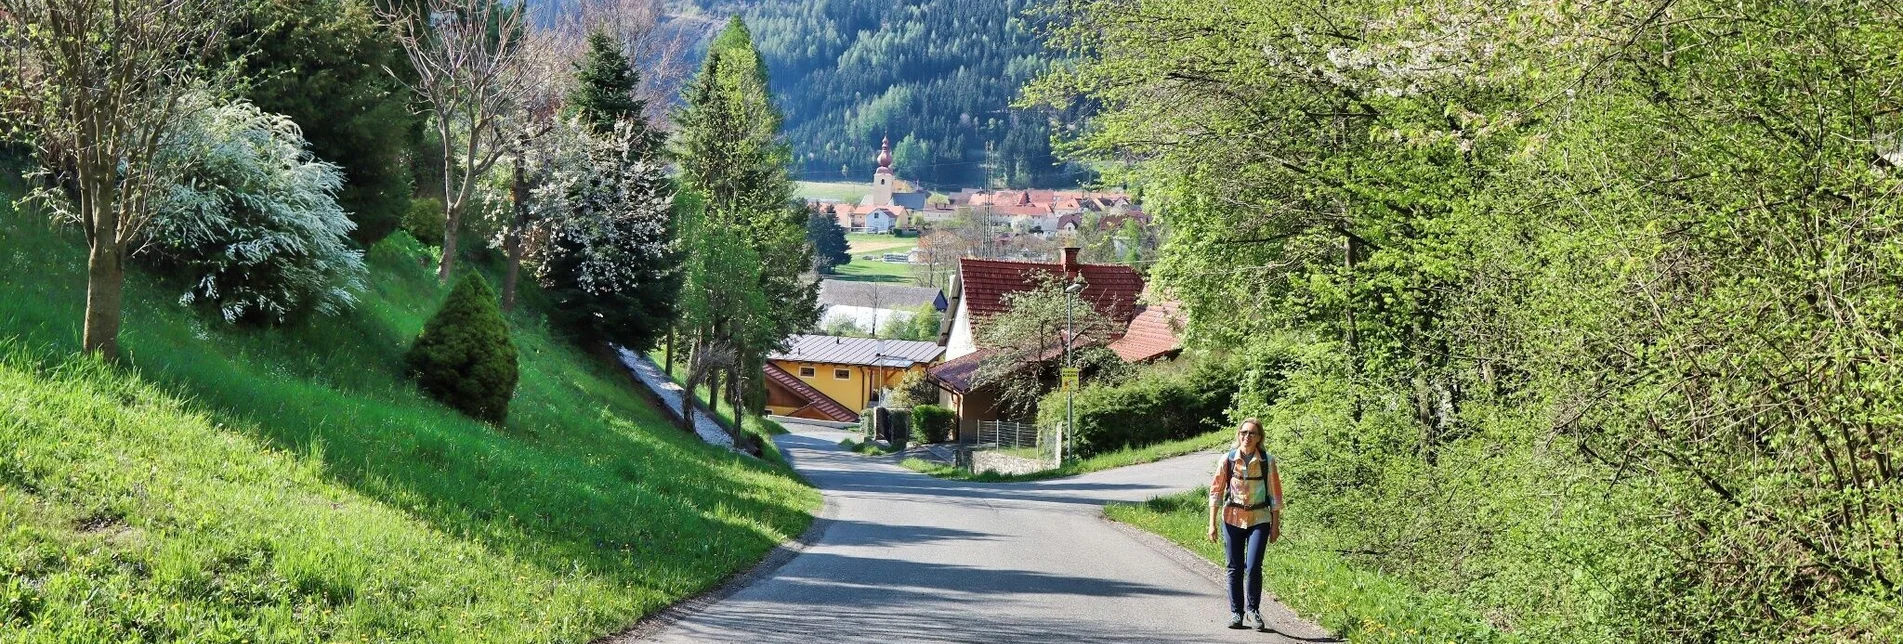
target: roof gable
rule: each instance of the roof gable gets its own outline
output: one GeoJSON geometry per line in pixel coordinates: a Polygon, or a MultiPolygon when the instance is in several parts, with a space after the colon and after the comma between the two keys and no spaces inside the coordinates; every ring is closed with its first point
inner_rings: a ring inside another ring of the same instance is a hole
{"type": "Polygon", "coordinates": [[[1067,272],[1063,264],[963,258],[960,264],[964,303],[974,324],[985,318],[1005,311],[1005,295],[1034,290],[1042,276],[1082,275],[1086,285],[1078,299],[1089,303],[1121,328],[1136,316],[1138,299],[1144,288],[1144,280],[1134,269],[1122,265],[1072,264],[1067,272]]]}

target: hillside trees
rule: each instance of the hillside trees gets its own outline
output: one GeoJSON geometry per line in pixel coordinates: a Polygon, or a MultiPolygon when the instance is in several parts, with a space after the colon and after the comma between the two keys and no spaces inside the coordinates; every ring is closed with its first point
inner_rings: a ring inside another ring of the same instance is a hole
{"type": "Polygon", "coordinates": [[[82,335],[83,351],[117,358],[127,252],[182,169],[165,161],[164,146],[187,108],[184,98],[193,90],[198,65],[210,58],[236,8],[230,0],[0,0],[0,19],[4,19],[6,118],[24,127],[23,135],[36,151],[45,187],[36,194],[60,217],[83,228],[88,242],[87,300],[82,335]]]}
{"type": "MultiPolygon", "coordinates": [[[[723,347],[736,357],[731,368],[723,370],[731,381],[745,379],[746,387],[733,387],[759,400],[764,388],[757,378],[767,353],[791,334],[811,327],[817,316],[817,283],[808,283],[800,274],[812,266],[811,249],[805,238],[806,209],[792,201],[792,186],[786,172],[791,155],[780,137],[781,118],[768,91],[766,72],[746,26],[736,18],[714,41],[702,70],[685,91],[685,104],[674,118],[680,129],[675,141],[684,185],[698,194],[702,206],[684,235],[698,272],[728,269],[725,259],[709,255],[730,252],[736,242],[743,244],[755,261],[747,275],[731,274],[735,281],[690,280],[685,294],[685,327],[697,352],[710,347],[723,347]],[[771,307],[751,313],[738,306],[714,306],[729,299],[718,289],[740,289],[754,292],[771,307]]],[[[721,371],[713,373],[717,401],[721,371]]]]}
{"type": "MultiPolygon", "coordinates": [[[[890,135],[902,178],[942,189],[985,185],[991,178],[1014,187],[1075,185],[1088,177],[1087,169],[1058,160],[1050,150],[1051,114],[1069,110],[1012,109],[1018,88],[1048,66],[1051,56],[1041,49],[1036,17],[1025,13],[1037,4],[1023,0],[926,1],[900,5],[874,0],[850,0],[833,2],[750,2],[744,12],[773,80],[772,88],[786,116],[786,136],[800,153],[793,168],[801,179],[865,181],[873,172],[880,139],[890,135]]],[[[695,3],[717,15],[726,5],[710,0],[695,3]]]]}
{"type": "Polygon", "coordinates": [[[336,199],[356,224],[352,237],[368,247],[398,229],[409,208],[413,181],[410,153],[424,147],[420,137],[425,123],[410,111],[411,93],[385,69],[409,75],[403,50],[389,30],[378,22],[374,4],[367,0],[245,0],[240,16],[230,24],[219,58],[234,64],[244,80],[239,93],[264,112],[282,114],[297,123],[316,158],[341,167],[345,181],[336,199]]]}
{"type": "Polygon", "coordinates": [[[1098,106],[1076,144],[1100,161],[1132,160],[1171,233],[1151,276],[1188,307],[1193,342],[1273,353],[1280,372],[1273,397],[1244,388],[1236,413],[1265,417],[1272,449],[1300,453],[1284,474],[1312,500],[1298,516],[1365,564],[1470,602],[1519,636],[1550,640],[1658,638],[1679,641],[1879,640],[1893,636],[1903,484],[1892,475],[1899,442],[1889,410],[1900,381],[1887,311],[1896,311],[1896,153],[1897,9],[1880,2],[1505,3],[1246,2],[1216,11],[1200,0],[1108,0],[1064,7],[1055,39],[1082,63],[1041,80],[1038,96],[1062,105],[1081,98],[1098,106]]]}
{"type": "Polygon", "coordinates": [[[388,17],[407,56],[415,77],[397,76],[424,102],[432,116],[444,164],[442,169],[444,234],[438,279],[447,284],[453,272],[463,215],[476,195],[479,182],[509,148],[506,121],[530,85],[520,65],[525,32],[524,7],[495,0],[429,0],[423,8],[392,11],[388,17]]]}

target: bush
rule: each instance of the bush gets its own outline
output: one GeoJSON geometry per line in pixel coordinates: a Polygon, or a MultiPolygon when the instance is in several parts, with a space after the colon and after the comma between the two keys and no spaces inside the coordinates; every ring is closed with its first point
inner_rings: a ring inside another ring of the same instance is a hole
{"type": "Polygon", "coordinates": [[[900,384],[893,392],[892,402],[900,407],[916,408],[935,404],[938,400],[940,390],[938,386],[927,379],[923,370],[909,371],[904,375],[900,384]]]}
{"type": "Polygon", "coordinates": [[[227,321],[246,320],[277,324],[309,310],[332,316],[353,306],[367,276],[362,252],[351,247],[349,236],[355,225],[334,199],[344,180],[339,167],[316,160],[307,149],[296,125],[284,116],[267,113],[246,102],[218,103],[206,95],[190,95],[178,136],[169,140],[163,155],[183,169],[182,179],[166,191],[145,234],[150,243],[139,255],[153,266],[184,277],[191,284],[179,300],[213,305],[227,321]]]}
{"type": "Polygon", "coordinates": [[[439,311],[429,321],[406,357],[411,375],[425,392],[435,399],[476,419],[498,424],[506,420],[507,408],[518,380],[516,349],[497,305],[497,297],[480,275],[471,272],[461,278],[439,311]]]}
{"type": "MultiPolygon", "coordinates": [[[[1166,364],[1149,366],[1135,376],[1113,384],[1086,384],[1074,394],[1076,428],[1072,438],[1077,457],[1086,457],[1124,448],[1193,437],[1219,428],[1226,423],[1226,413],[1237,393],[1239,370],[1232,361],[1213,358],[1187,359],[1187,364],[1166,364]]],[[[1047,393],[1039,403],[1038,425],[1053,427],[1066,421],[1066,393],[1060,390],[1047,393]]]]}
{"type": "Polygon", "coordinates": [[[956,414],[952,410],[934,405],[919,405],[911,409],[914,442],[932,443],[950,440],[956,424],[956,414]]]}
{"type": "Polygon", "coordinates": [[[427,245],[441,247],[445,226],[444,204],[440,198],[419,198],[411,201],[410,206],[402,221],[401,229],[408,233],[417,240],[427,245]]]}

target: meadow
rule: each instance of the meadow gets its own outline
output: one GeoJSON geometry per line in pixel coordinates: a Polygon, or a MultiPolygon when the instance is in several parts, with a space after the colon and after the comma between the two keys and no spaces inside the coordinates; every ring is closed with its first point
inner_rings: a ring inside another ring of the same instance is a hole
{"type": "Polygon", "coordinates": [[[820,496],[783,467],[708,446],[677,429],[632,390],[631,380],[608,360],[573,346],[545,326],[541,299],[531,289],[511,323],[522,375],[506,425],[473,422],[420,395],[402,374],[404,350],[447,292],[433,277],[434,251],[400,233],[368,251],[373,281],[352,313],[275,328],[233,326],[177,302],[183,285],[135,272],[128,278],[123,362],[111,367],[77,355],[85,289],[83,241],[76,232],[52,228],[45,216],[0,206],[0,642],[584,642],[621,630],[658,609],[709,588],[807,527],[820,496]]]}

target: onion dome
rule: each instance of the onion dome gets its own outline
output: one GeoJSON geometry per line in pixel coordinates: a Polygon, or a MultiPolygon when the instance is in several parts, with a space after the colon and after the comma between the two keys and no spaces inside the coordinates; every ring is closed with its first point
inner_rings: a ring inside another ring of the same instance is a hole
{"type": "Polygon", "coordinates": [[[892,157],[890,151],[889,138],[882,138],[881,152],[877,158],[878,166],[877,172],[882,173],[891,174],[892,157]]]}

